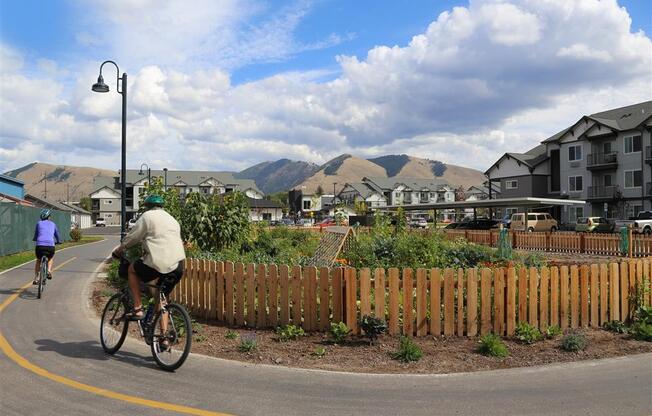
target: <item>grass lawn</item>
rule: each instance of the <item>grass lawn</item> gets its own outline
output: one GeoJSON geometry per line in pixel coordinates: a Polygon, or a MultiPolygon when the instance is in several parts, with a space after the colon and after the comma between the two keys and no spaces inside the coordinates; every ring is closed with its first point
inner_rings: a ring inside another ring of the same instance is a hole
{"type": "MultiPolygon", "coordinates": [[[[0,256],[0,272],[34,259],[34,251],[30,250],[5,256],[0,256]]],[[[102,240],[104,237],[94,236],[85,236],[78,242],[69,241],[57,246],[57,250],[60,250],[64,248],[80,245],[102,240]]]]}

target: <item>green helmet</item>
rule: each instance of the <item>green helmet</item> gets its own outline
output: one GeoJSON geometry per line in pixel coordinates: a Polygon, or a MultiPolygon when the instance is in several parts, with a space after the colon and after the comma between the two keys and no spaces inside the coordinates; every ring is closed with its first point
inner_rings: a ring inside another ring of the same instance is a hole
{"type": "Polygon", "coordinates": [[[164,199],[159,195],[150,195],[145,199],[144,204],[144,206],[148,208],[155,207],[163,207],[164,205],[164,199]]]}

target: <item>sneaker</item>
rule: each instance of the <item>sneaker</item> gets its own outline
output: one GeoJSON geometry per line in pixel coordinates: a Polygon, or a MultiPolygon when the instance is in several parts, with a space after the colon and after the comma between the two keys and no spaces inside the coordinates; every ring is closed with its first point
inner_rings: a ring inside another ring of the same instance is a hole
{"type": "Polygon", "coordinates": [[[51,280],[52,278],[52,273],[50,272],[48,272],[46,277],[47,277],[48,280],[51,280]]]}
{"type": "Polygon", "coordinates": [[[35,277],[32,283],[34,284],[32,285],[37,285],[39,284],[39,280],[38,277],[35,277]]]}

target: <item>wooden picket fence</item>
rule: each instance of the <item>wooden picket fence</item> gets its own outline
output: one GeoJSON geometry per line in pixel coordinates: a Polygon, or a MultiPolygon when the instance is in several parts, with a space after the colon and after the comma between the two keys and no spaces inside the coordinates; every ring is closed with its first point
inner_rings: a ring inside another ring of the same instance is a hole
{"type": "Polygon", "coordinates": [[[387,269],[324,268],[277,265],[260,265],[187,259],[184,277],[171,294],[172,300],[185,304],[193,315],[233,326],[260,328],[271,328],[288,324],[298,325],[307,331],[327,331],[332,323],[345,322],[355,333],[359,333],[358,320],[365,315],[374,315],[387,321],[389,335],[475,336],[492,332],[503,335],[513,335],[517,322],[527,322],[541,328],[556,324],[562,328],[597,327],[608,321],[629,319],[633,310],[632,303],[636,293],[643,293],[644,304],[652,305],[650,289],[651,260],[646,258],[628,261],[567,267],[472,269],[387,269]]]}
{"type": "MultiPolygon", "coordinates": [[[[514,249],[566,253],[584,253],[600,255],[617,256],[621,255],[620,242],[620,235],[616,233],[610,234],[603,234],[568,232],[558,231],[553,233],[549,232],[517,232],[509,231],[509,238],[514,249]]],[[[499,234],[499,230],[443,230],[445,237],[450,240],[461,238],[473,243],[496,247],[499,234]]],[[[630,234],[631,247],[628,253],[623,256],[636,257],[645,257],[652,256],[652,237],[639,234],[630,234]]]]}

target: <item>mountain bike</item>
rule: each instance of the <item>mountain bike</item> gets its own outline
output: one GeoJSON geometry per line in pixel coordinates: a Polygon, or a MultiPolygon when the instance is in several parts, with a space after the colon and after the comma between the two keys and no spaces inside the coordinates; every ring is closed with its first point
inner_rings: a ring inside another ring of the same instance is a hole
{"type": "MultiPolygon", "coordinates": [[[[179,368],[185,361],[191,349],[192,335],[192,328],[190,316],[183,306],[168,301],[167,295],[177,282],[163,275],[156,284],[145,284],[146,288],[150,289],[153,296],[146,306],[144,319],[138,320],[132,319],[127,315],[133,308],[133,298],[128,287],[113,295],[108,301],[104,309],[101,320],[100,333],[101,345],[106,353],[113,355],[120,349],[127,336],[129,323],[134,321],[138,326],[138,330],[140,335],[150,347],[152,355],[158,366],[167,371],[173,371],[179,368]]],[[[129,264],[127,259],[121,258],[121,269],[125,274],[129,264]]]]}
{"type": "Polygon", "coordinates": [[[38,280],[37,295],[37,299],[41,299],[42,295],[45,290],[47,275],[49,271],[48,268],[48,260],[47,256],[43,255],[40,260],[40,266],[38,280]]]}

